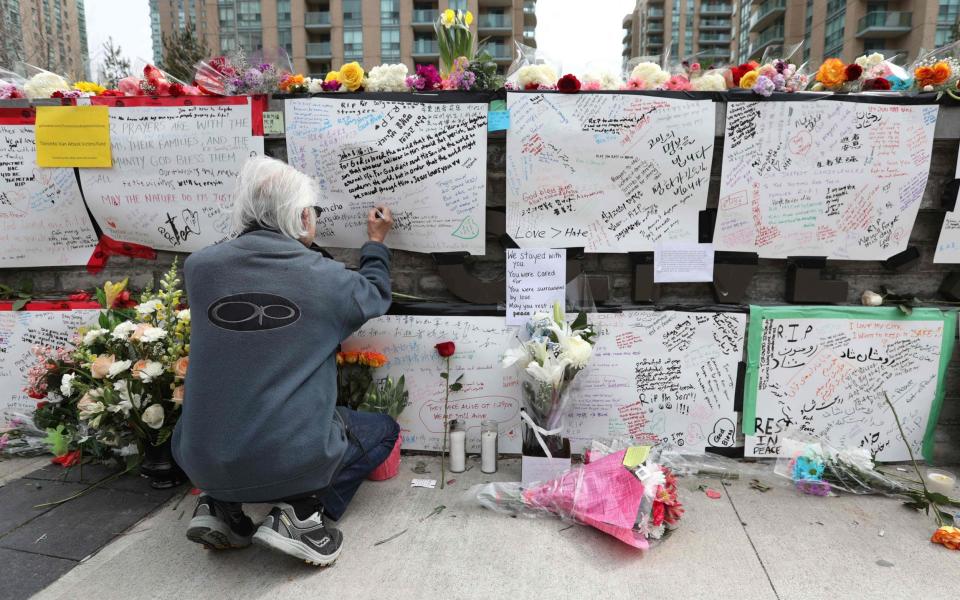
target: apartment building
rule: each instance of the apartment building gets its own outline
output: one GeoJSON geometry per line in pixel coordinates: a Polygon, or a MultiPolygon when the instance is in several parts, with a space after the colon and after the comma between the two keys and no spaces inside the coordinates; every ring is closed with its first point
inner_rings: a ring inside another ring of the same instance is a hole
{"type": "Polygon", "coordinates": [[[737,40],[734,34],[736,7],[733,0],[638,0],[635,10],[624,17],[623,59],[625,64],[630,58],[645,56],[661,56],[666,53],[679,60],[694,59],[706,64],[730,62],[737,52],[737,40]]]}
{"type": "Polygon", "coordinates": [[[0,66],[16,70],[18,63],[25,63],[76,79],[89,79],[89,59],[87,45],[86,26],[83,0],[0,0],[0,66]]]}
{"type": "Polygon", "coordinates": [[[761,58],[765,52],[782,53],[782,48],[789,48],[803,41],[802,54],[796,58],[812,65],[820,65],[825,58],[838,57],[848,62],[865,53],[880,52],[886,55],[900,54],[907,61],[913,61],[923,49],[930,50],[955,40],[957,20],[960,15],[960,0],[742,0],[738,18],[740,28],[738,61],[761,58]]]}
{"type": "Polygon", "coordinates": [[[479,40],[487,39],[485,47],[503,69],[514,59],[514,40],[535,46],[536,0],[150,0],[154,57],[159,63],[163,54],[162,38],[166,33],[191,25],[204,38],[211,51],[228,52],[241,48],[248,52],[266,48],[284,47],[292,58],[294,70],[313,76],[320,76],[346,62],[357,61],[369,68],[378,64],[403,62],[412,70],[416,64],[439,62],[439,52],[433,25],[442,11],[448,8],[471,11],[475,17],[471,28],[479,40]]]}

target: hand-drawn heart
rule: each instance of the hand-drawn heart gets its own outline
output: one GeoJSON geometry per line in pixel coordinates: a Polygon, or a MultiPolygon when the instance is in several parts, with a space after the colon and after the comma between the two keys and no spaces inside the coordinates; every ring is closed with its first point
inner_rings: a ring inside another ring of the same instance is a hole
{"type": "Polygon", "coordinates": [[[184,209],[182,212],[182,217],[185,224],[185,228],[194,233],[200,233],[199,220],[199,215],[198,211],[193,211],[189,209],[184,209]]]}
{"type": "Polygon", "coordinates": [[[451,235],[458,238],[467,240],[477,238],[480,232],[480,227],[472,216],[468,216],[461,221],[461,222],[451,235]]]}
{"type": "Polygon", "coordinates": [[[109,227],[113,229],[117,229],[118,227],[116,222],[112,219],[107,219],[107,223],[109,227]]]}

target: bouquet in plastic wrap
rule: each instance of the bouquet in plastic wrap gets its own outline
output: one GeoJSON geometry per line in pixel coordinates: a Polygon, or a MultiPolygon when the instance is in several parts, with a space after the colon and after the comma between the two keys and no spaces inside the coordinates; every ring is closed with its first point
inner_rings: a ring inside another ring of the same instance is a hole
{"type": "Polygon", "coordinates": [[[921,52],[912,69],[915,89],[920,92],[935,92],[940,93],[947,92],[956,98],[958,90],[957,85],[960,80],[960,60],[956,57],[960,51],[960,42],[956,42],[929,52],[921,52]]]}
{"type": "Polygon", "coordinates": [[[241,49],[227,55],[218,56],[206,61],[201,61],[196,64],[195,83],[204,94],[225,96],[267,94],[280,89],[280,82],[293,71],[289,57],[283,49],[278,49],[273,53],[259,52],[247,57],[241,49]]]}
{"type": "Polygon", "coordinates": [[[516,57],[507,71],[505,86],[508,90],[526,90],[531,91],[556,89],[559,80],[560,64],[536,48],[516,42],[516,57]]]}
{"type": "Polygon", "coordinates": [[[142,67],[138,67],[138,71],[142,73],[142,77],[132,75],[122,78],[117,84],[118,91],[125,96],[171,96],[175,97],[200,95],[203,93],[198,87],[192,86],[178,80],[169,74],[150,63],[142,63],[142,67]]]}
{"type": "Polygon", "coordinates": [[[524,421],[524,452],[528,454],[538,453],[537,447],[543,450],[544,456],[551,458],[563,448],[562,434],[564,427],[564,420],[571,403],[571,385],[579,372],[584,369],[592,356],[595,332],[587,320],[586,313],[580,312],[574,322],[567,323],[562,307],[559,302],[554,305],[553,314],[539,313],[532,316],[525,329],[527,339],[505,353],[502,364],[505,369],[515,365],[520,369],[523,408],[521,415],[524,421]]]}
{"type": "Polygon", "coordinates": [[[898,60],[902,58],[902,54],[886,56],[878,51],[870,54],[865,54],[859,57],[854,62],[864,70],[861,76],[861,91],[905,91],[911,84],[912,78],[905,68],[898,64],[898,60]]]}
{"type": "Polygon", "coordinates": [[[597,457],[601,453],[593,450],[591,463],[571,468],[555,479],[525,488],[519,483],[499,482],[476,486],[467,493],[467,499],[497,512],[528,517],[554,516],[600,530],[635,548],[647,549],[653,541],[661,539],[678,525],[684,511],[679,501],[676,480],[671,471],[649,459],[649,447],[633,447],[597,457]]]}

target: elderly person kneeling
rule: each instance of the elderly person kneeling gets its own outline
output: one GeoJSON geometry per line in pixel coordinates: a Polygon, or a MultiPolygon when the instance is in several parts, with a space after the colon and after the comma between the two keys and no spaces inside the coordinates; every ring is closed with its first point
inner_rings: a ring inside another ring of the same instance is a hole
{"type": "Polygon", "coordinates": [[[233,220],[237,238],[195,252],[185,263],[186,292],[192,308],[191,361],[181,417],[173,436],[174,457],[196,486],[203,490],[187,532],[188,539],[212,548],[245,547],[253,541],[315,564],[326,565],[335,561],[341,551],[342,533],[326,525],[326,519],[338,521],[363,480],[389,455],[399,434],[398,424],[386,415],[363,413],[337,407],[337,369],[335,357],[339,344],[368,320],[384,314],[391,304],[390,252],[383,242],[392,225],[391,211],[383,206],[369,211],[367,222],[369,241],[362,247],[359,271],[355,272],[311,249],[316,233],[319,191],[315,181],[282,162],[268,158],[254,158],[244,165],[236,187],[233,220]],[[273,503],[270,514],[257,529],[242,510],[241,503],[273,503]]]}

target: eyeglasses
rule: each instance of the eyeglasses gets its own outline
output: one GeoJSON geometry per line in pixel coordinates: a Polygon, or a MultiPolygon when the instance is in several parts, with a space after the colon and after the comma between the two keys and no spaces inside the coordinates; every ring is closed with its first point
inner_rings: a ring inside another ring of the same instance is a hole
{"type": "Polygon", "coordinates": [[[317,220],[318,222],[320,218],[322,213],[322,208],[318,206],[313,206],[312,208],[314,212],[316,221],[317,220]]]}

